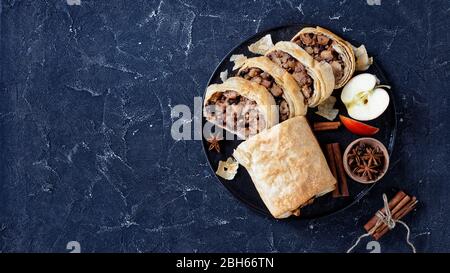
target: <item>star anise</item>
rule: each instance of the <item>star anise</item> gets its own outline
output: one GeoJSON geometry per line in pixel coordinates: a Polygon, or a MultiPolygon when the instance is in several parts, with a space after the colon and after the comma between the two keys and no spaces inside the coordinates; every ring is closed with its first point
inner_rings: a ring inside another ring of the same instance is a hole
{"type": "Polygon", "coordinates": [[[364,159],[365,152],[367,147],[365,143],[360,142],[354,146],[350,151],[348,155],[348,164],[352,167],[359,166],[364,159]]]}
{"type": "Polygon", "coordinates": [[[368,147],[365,152],[362,158],[364,160],[369,163],[367,164],[370,166],[379,166],[382,164],[382,160],[384,156],[379,147],[374,148],[368,147]]]}
{"type": "Polygon", "coordinates": [[[220,153],[220,146],[219,142],[224,139],[219,135],[214,135],[207,139],[208,143],[210,143],[208,150],[212,150],[215,149],[217,153],[220,153]]]}
{"type": "Polygon", "coordinates": [[[360,155],[358,155],[356,148],[353,148],[348,155],[348,164],[352,167],[356,165],[362,164],[361,163],[361,159],[360,155]]]}
{"type": "Polygon", "coordinates": [[[367,181],[375,180],[379,176],[383,173],[384,155],[380,147],[371,145],[366,143],[359,142],[352,148],[348,154],[347,161],[353,173],[363,178],[367,181]]]}
{"type": "Polygon", "coordinates": [[[370,166],[366,161],[362,161],[364,162],[360,165],[359,165],[354,169],[354,173],[358,174],[358,175],[367,179],[368,180],[373,180],[378,175],[379,171],[374,168],[376,167],[370,166]]]}

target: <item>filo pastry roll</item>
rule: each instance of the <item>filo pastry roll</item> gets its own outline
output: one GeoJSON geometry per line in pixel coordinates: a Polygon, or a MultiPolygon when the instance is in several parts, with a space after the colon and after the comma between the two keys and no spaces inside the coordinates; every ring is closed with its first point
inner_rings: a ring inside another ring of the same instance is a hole
{"type": "Polygon", "coordinates": [[[235,149],[233,156],[248,172],[262,200],[272,215],[276,218],[286,218],[295,213],[312,199],[335,190],[336,181],[329,168],[321,149],[304,116],[297,116],[279,124],[250,138],[242,143],[235,149]]]}
{"type": "Polygon", "coordinates": [[[283,69],[264,56],[247,59],[236,75],[251,81],[262,85],[269,90],[279,108],[279,114],[280,122],[298,115],[306,115],[307,107],[305,104],[303,96],[298,85],[293,77],[283,69]]]}
{"type": "Polygon", "coordinates": [[[314,107],[318,105],[329,97],[333,91],[335,81],[331,65],[326,62],[319,62],[313,59],[308,53],[295,43],[283,41],[276,44],[265,54],[268,58],[291,74],[299,86],[308,106],[310,107],[314,107]]]}
{"type": "Polygon", "coordinates": [[[274,98],[265,87],[254,82],[249,81],[239,77],[231,77],[221,84],[211,84],[207,89],[204,100],[204,109],[203,113],[206,119],[217,126],[237,135],[243,139],[260,132],[273,126],[278,123],[278,113],[274,98]]]}
{"type": "Polygon", "coordinates": [[[335,79],[335,89],[343,87],[350,79],[355,71],[356,61],[354,51],[351,44],[330,31],[318,26],[315,28],[311,27],[303,28],[290,40],[301,47],[317,61],[327,61],[332,67],[335,79]]]}

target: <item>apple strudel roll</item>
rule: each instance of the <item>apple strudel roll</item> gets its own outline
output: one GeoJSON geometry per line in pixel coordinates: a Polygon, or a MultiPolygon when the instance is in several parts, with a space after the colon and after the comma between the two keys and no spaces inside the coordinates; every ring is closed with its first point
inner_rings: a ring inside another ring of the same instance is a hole
{"type": "Polygon", "coordinates": [[[248,59],[246,61],[237,74],[237,75],[253,82],[259,83],[268,89],[273,96],[279,108],[279,114],[280,122],[298,115],[306,115],[307,107],[305,104],[303,96],[298,85],[292,76],[282,68],[278,66],[265,56],[261,56],[248,59]]]}
{"type": "Polygon", "coordinates": [[[208,86],[204,100],[204,109],[203,114],[208,121],[223,129],[227,130],[243,139],[260,132],[273,126],[278,123],[278,113],[274,98],[265,87],[254,82],[249,81],[239,77],[231,77],[221,84],[213,84],[208,86]]]}
{"type": "Polygon", "coordinates": [[[263,201],[270,212],[275,218],[286,218],[295,213],[300,208],[306,205],[312,199],[335,190],[336,181],[331,172],[317,140],[313,134],[305,117],[298,116],[287,120],[242,142],[234,151],[233,156],[248,171],[255,186],[263,201]]]}
{"type": "Polygon", "coordinates": [[[309,107],[314,107],[318,105],[329,97],[333,91],[335,81],[331,65],[325,62],[319,62],[313,59],[308,53],[295,43],[283,41],[277,43],[273,48],[266,53],[266,56],[278,65],[290,73],[296,81],[309,107]]]}

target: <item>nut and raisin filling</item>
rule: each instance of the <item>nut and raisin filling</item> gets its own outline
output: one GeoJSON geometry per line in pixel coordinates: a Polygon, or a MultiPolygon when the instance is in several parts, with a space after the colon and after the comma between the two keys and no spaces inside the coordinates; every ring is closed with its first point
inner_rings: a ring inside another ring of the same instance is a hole
{"type": "Polygon", "coordinates": [[[290,73],[299,85],[302,93],[306,101],[307,100],[312,97],[313,91],[313,79],[309,76],[305,67],[297,60],[287,53],[279,50],[276,50],[269,53],[267,57],[290,73]]]}
{"type": "Polygon", "coordinates": [[[263,86],[269,90],[275,99],[276,103],[279,107],[279,112],[280,122],[288,119],[290,114],[289,105],[283,97],[283,89],[277,84],[272,76],[266,72],[258,68],[252,67],[254,68],[247,68],[240,71],[238,76],[250,81],[255,82],[263,86]]]}
{"type": "Polygon", "coordinates": [[[293,41],[300,46],[317,61],[326,61],[331,65],[336,82],[338,82],[344,75],[344,67],[345,65],[340,55],[333,47],[337,43],[326,36],[318,34],[306,33],[299,36],[293,41]]]}
{"type": "Polygon", "coordinates": [[[235,91],[229,90],[224,92],[219,92],[213,95],[208,101],[206,107],[206,119],[222,125],[224,127],[236,132],[240,132],[246,136],[255,134],[260,132],[266,127],[263,115],[258,111],[256,102],[240,95],[235,91]]]}

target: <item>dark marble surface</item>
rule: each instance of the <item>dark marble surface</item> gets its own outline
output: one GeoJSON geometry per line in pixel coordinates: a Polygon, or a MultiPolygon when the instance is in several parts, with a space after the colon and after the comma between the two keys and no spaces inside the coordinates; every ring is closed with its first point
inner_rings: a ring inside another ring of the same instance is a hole
{"type": "MultiPolygon", "coordinates": [[[[381,204],[381,194],[399,186],[418,196],[422,203],[418,210],[405,219],[411,225],[412,240],[420,252],[450,251],[449,217],[450,107],[449,102],[450,78],[449,49],[450,5],[449,1],[381,1],[381,5],[369,5],[380,1],[171,1],[106,1],[93,0],[25,1],[1,0],[0,175],[0,250],[4,252],[67,252],[66,245],[69,241],[79,241],[82,252],[255,252],[344,252],[362,231],[362,225],[381,204]],[[170,132],[172,106],[179,104],[193,105],[193,97],[201,95],[210,75],[219,61],[234,45],[260,30],[280,25],[300,22],[325,25],[355,41],[364,43],[394,83],[399,115],[399,131],[390,173],[363,201],[335,216],[312,221],[275,221],[256,214],[234,199],[215,179],[207,164],[199,141],[173,141],[170,132]]],[[[403,230],[399,228],[381,240],[381,252],[408,252],[403,230]]],[[[358,251],[367,252],[365,239],[358,251]]]]}

